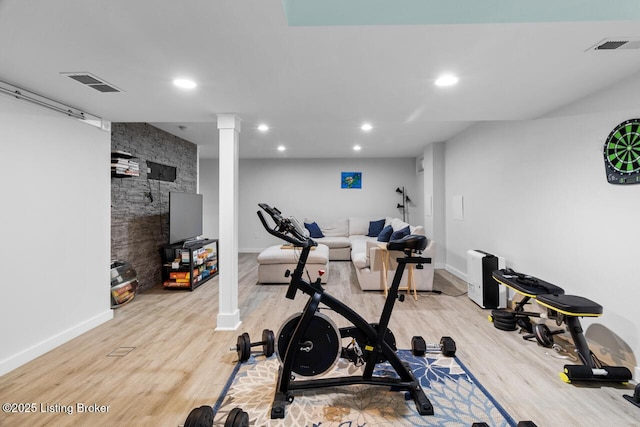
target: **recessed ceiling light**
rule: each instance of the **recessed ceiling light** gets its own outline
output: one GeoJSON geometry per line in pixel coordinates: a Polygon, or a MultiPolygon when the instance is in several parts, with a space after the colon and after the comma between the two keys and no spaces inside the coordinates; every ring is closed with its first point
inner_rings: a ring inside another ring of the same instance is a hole
{"type": "Polygon", "coordinates": [[[354,145],[353,150],[355,151],[359,151],[363,148],[359,145],[354,145]]]}
{"type": "Polygon", "coordinates": [[[196,87],[197,86],[195,82],[191,80],[187,79],[175,79],[174,81],[173,79],[173,84],[178,87],[186,89],[192,89],[196,87]]]}
{"type": "Polygon", "coordinates": [[[282,145],[281,145],[277,147],[277,150],[281,152],[285,151],[286,149],[286,147],[282,145]]]}
{"type": "Polygon", "coordinates": [[[269,130],[269,126],[265,124],[260,124],[257,129],[263,132],[265,132],[269,130]]]}
{"type": "Polygon", "coordinates": [[[361,125],[361,130],[368,132],[368,131],[372,130],[372,125],[369,123],[365,123],[361,125]]]}
{"type": "Polygon", "coordinates": [[[451,74],[447,74],[440,77],[435,81],[435,85],[441,87],[451,86],[457,84],[459,80],[457,76],[451,74]]]}

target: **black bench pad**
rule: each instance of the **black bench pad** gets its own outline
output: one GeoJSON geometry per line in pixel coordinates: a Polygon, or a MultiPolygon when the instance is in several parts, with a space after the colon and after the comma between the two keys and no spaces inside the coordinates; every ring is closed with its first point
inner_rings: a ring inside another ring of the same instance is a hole
{"type": "Polygon", "coordinates": [[[557,286],[534,277],[521,274],[506,273],[502,270],[495,270],[492,274],[497,281],[513,289],[517,292],[526,296],[537,298],[537,296],[545,294],[555,294],[559,295],[564,294],[564,290],[557,286]]]}
{"type": "Polygon", "coordinates": [[[595,302],[584,297],[572,295],[550,295],[538,295],[537,299],[538,303],[546,307],[557,311],[566,315],[584,317],[582,316],[596,317],[602,315],[603,311],[603,307],[595,302]]]}

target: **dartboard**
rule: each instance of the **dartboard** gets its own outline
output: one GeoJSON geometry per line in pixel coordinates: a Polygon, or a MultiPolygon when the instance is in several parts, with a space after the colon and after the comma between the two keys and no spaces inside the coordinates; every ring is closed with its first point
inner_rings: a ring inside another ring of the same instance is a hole
{"type": "Polygon", "coordinates": [[[604,156],[607,178],[608,182],[614,184],[631,184],[640,183],[640,119],[631,119],[620,124],[613,129],[607,138],[604,145],[604,156]]]}

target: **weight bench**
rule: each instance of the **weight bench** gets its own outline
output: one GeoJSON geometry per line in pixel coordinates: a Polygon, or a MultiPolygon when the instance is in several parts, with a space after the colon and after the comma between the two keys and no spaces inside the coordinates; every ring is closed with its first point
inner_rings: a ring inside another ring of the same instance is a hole
{"type": "MultiPolygon", "coordinates": [[[[560,377],[565,382],[594,380],[599,381],[626,382],[633,378],[629,368],[616,366],[607,366],[602,363],[589,348],[580,323],[579,317],[600,317],[604,311],[602,306],[584,297],[573,295],[566,295],[563,289],[557,286],[528,275],[517,273],[509,269],[494,270],[492,275],[496,281],[525,296],[516,306],[514,310],[517,316],[524,316],[543,317],[538,313],[524,312],[524,306],[531,298],[535,298],[539,304],[547,309],[547,318],[556,320],[558,324],[565,323],[572,338],[582,365],[565,365],[560,377]]],[[[536,339],[543,345],[549,346],[553,344],[553,335],[564,331],[550,332],[547,326],[539,323],[534,330],[536,339]]]]}
{"type": "MultiPolygon", "coordinates": [[[[525,306],[529,303],[531,299],[536,299],[538,295],[549,294],[554,294],[559,295],[564,294],[564,290],[560,287],[528,275],[517,273],[510,269],[504,269],[502,270],[495,270],[492,275],[495,280],[522,295],[523,297],[515,306],[513,312],[501,310],[494,310],[489,320],[493,322],[495,317],[496,327],[504,322],[510,321],[507,313],[511,314],[512,328],[502,328],[506,330],[513,330],[517,329],[515,323],[530,334],[534,332],[530,317],[544,317],[539,312],[529,312],[525,310],[525,306]]],[[[539,324],[545,329],[542,331],[545,335],[527,335],[522,338],[527,339],[536,337],[541,344],[552,342],[546,346],[550,347],[553,343],[551,335],[553,335],[544,324],[539,324]],[[548,336],[548,340],[543,339],[548,336]]]]}

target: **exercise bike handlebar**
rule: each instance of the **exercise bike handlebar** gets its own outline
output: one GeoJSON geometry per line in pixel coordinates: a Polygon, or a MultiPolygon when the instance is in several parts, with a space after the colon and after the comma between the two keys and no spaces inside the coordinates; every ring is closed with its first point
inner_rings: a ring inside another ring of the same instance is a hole
{"type": "Polygon", "coordinates": [[[270,226],[261,211],[257,211],[258,216],[265,229],[271,234],[296,246],[302,247],[315,246],[316,244],[309,236],[306,230],[294,217],[284,218],[279,210],[264,203],[260,203],[258,206],[270,215],[275,224],[273,228],[270,226]]]}

